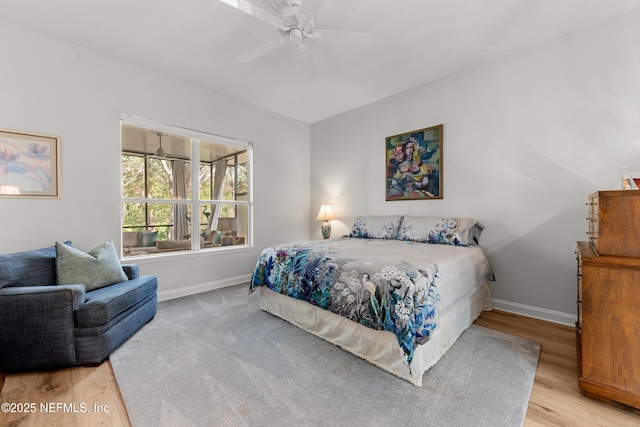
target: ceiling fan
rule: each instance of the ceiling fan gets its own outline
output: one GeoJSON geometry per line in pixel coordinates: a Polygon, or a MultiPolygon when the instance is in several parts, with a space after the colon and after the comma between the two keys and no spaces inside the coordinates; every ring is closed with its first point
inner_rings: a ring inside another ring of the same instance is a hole
{"type": "Polygon", "coordinates": [[[159,132],[156,131],[152,133],[155,133],[159,138],[159,147],[156,151],[156,156],[161,157],[167,157],[167,155],[165,151],[162,147],[162,138],[163,136],[167,136],[169,135],[159,132]]]}
{"type": "Polygon", "coordinates": [[[219,0],[224,3],[277,28],[282,36],[249,51],[237,58],[241,62],[248,63],[264,55],[281,46],[287,41],[291,42],[295,47],[295,51],[307,77],[314,77],[318,75],[318,70],[306,46],[306,41],[311,40],[321,43],[364,48],[369,47],[373,34],[357,32],[333,30],[324,30],[314,28],[313,18],[323,0],[265,0],[277,15],[255,5],[247,0],[219,0]]]}

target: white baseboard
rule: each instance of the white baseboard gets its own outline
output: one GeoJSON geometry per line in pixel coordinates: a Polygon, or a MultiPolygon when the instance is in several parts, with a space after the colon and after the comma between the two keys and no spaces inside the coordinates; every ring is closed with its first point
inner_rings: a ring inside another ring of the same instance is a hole
{"type": "Polygon", "coordinates": [[[492,299],[492,304],[493,308],[503,311],[552,322],[570,326],[574,326],[577,319],[577,314],[570,314],[542,308],[496,299],[492,299]]]}
{"type": "MultiPolygon", "coordinates": [[[[199,293],[230,286],[243,283],[248,283],[251,279],[251,274],[239,276],[209,282],[176,289],[158,292],[158,300],[163,301],[177,298],[199,293]]],[[[247,291],[248,293],[248,286],[247,291]]]]}

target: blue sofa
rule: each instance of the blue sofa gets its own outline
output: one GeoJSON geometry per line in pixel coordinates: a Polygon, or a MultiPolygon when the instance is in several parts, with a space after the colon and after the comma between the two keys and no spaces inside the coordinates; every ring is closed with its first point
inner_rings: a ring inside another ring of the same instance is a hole
{"type": "Polygon", "coordinates": [[[155,316],[157,305],[157,278],[153,276],[140,276],[138,266],[134,264],[122,265],[129,280],[86,292],[84,284],[56,285],[56,247],[52,246],[42,249],[0,256],[0,372],[48,369],[79,365],[93,365],[101,363],[118,347],[155,316]]]}

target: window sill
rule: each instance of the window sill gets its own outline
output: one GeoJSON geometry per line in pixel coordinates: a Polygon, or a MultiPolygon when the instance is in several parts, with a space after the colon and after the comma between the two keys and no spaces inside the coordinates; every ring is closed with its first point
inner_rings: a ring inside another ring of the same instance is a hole
{"type": "Polygon", "coordinates": [[[124,256],[119,260],[124,264],[130,263],[149,264],[156,262],[165,262],[170,259],[172,260],[189,259],[201,257],[207,257],[225,254],[254,251],[255,247],[252,245],[245,244],[241,245],[235,245],[211,247],[202,248],[196,251],[185,250],[158,252],[136,255],[124,256]]]}

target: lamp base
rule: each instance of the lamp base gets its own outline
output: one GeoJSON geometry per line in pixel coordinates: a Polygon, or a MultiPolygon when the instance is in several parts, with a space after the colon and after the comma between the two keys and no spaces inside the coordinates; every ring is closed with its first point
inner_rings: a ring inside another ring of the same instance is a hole
{"type": "Polygon", "coordinates": [[[330,237],[331,231],[331,226],[327,220],[324,220],[321,226],[321,228],[323,239],[327,239],[330,237]]]}

